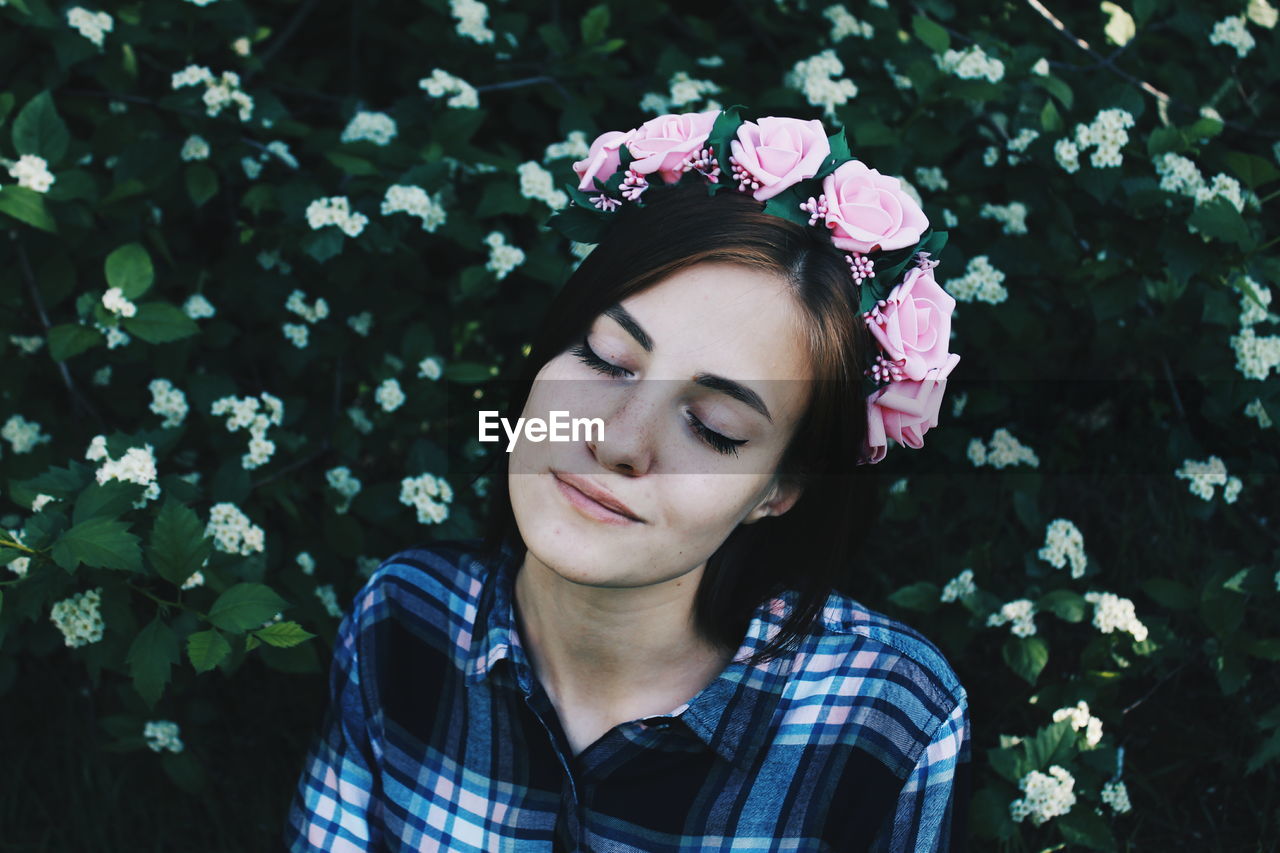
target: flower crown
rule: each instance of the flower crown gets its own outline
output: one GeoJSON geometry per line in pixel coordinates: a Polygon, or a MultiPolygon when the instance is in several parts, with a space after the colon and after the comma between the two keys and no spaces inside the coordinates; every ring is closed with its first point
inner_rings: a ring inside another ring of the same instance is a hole
{"type": "Polygon", "coordinates": [[[740,117],[740,104],[723,110],[661,115],[629,131],[607,131],[594,139],[586,158],[572,164],[580,180],[578,187],[565,186],[574,203],[546,222],[570,240],[597,244],[616,220],[615,212],[627,201],[642,208],[644,194],[680,182],[704,184],[710,196],[727,189],[751,194],[764,203],[764,212],[804,225],[825,225],[833,244],[845,253],[853,286],[859,290],[859,310],[880,351],[864,377],[868,430],[857,464],[875,464],[886,456],[888,438],[915,450],[923,446],[923,434],[936,424],[947,379],[960,357],[948,350],[955,299],[934,280],[935,257],[946,244],[947,232],[933,230],[916,200],[904,191],[898,178],[883,175],[852,156],[842,130],[828,137],[820,121],[769,116],[751,122],[740,117]]]}

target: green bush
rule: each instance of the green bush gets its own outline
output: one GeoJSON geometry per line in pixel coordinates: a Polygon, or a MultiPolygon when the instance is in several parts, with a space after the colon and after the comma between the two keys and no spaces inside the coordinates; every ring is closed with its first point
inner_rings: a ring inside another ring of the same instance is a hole
{"type": "MultiPolygon", "coordinates": [[[[471,476],[481,452],[464,412],[495,396],[524,353],[531,324],[590,245],[567,245],[546,223],[594,135],[660,114],[748,104],[748,114],[820,118],[844,130],[856,157],[905,180],[950,233],[938,279],[962,304],[955,312],[957,352],[942,423],[919,452],[895,449],[882,465],[889,495],[878,529],[849,582],[858,600],[919,626],[952,660],[971,696],[977,786],[971,812],[976,849],[1250,849],[1278,832],[1280,539],[1275,500],[1280,341],[1269,288],[1279,284],[1276,11],[1264,0],[1224,9],[1215,3],[723,3],[705,16],[677,3],[240,3],[238,0],[54,8],[43,0],[0,0],[0,683],[12,738],[22,700],[82,684],[71,718],[93,733],[60,742],[93,768],[46,830],[29,829],[30,804],[49,791],[49,755],[5,747],[16,775],[31,779],[0,811],[7,842],[99,844],[105,833],[75,802],[107,798],[98,815],[129,815],[116,769],[165,803],[169,819],[112,830],[112,844],[141,848],[214,813],[218,797],[253,791],[282,818],[317,704],[298,710],[296,684],[319,699],[337,619],[379,560],[420,539],[477,535],[485,480],[471,476]],[[250,702],[262,735],[286,745],[271,774],[228,754],[250,702]]],[[[255,849],[276,827],[269,816],[208,836],[209,849],[255,849]]]]}

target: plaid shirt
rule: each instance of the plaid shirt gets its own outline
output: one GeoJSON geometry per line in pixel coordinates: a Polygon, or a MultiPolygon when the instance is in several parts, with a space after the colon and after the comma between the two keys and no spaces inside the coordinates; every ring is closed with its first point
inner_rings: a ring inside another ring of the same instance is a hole
{"type": "Polygon", "coordinates": [[[954,851],[964,849],[971,762],[967,695],[942,653],[917,631],[834,591],[825,606],[822,631],[809,634],[797,652],[749,669],[738,661],[770,639],[795,599],[792,589],[759,605],[735,660],[710,684],[670,713],[619,723],[575,757],[548,696],[535,676],[516,629],[512,580],[521,560],[509,551],[490,565],[476,556],[479,540],[454,540],[402,551],[384,562],[362,587],[339,626],[330,675],[330,704],[307,756],[286,821],[284,839],[290,851],[686,851],[954,851]]]}

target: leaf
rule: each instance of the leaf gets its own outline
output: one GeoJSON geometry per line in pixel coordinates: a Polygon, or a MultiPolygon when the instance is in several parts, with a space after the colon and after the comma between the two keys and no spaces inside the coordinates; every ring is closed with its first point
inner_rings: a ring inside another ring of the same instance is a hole
{"type": "Polygon", "coordinates": [[[1060,113],[1054,103],[1052,99],[1046,99],[1044,106],[1042,109],[1040,117],[1043,130],[1049,133],[1055,133],[1063,129],[1064,123],[1060,113]]]}
{"type": "Polygon", "coordinates": [[[150,707],[154,708],[170,676],[170,666],[178,661],[179,655],[177,639],[170,627],[157,615],[152,622],[140,631],[131,644],[126,660],[129,665],[135,688],[150,707]]]}
{"type": "Polygon", "coordinates": [[[1259,638],[1253,640],[1248,647],[1248,653],[1256,657],[1272,661],[1280,660],[1280,638],[1259,638]]]}
{"type": "Polygon", "coordinates": [[[329,151],[325,155],[330,162],[349,175],[364,176],[378,174],[378,169],[374,164],[363,158],[337,151],[329,151]]]}
{"type": "Polygon", "coordinates": [[[1077,751],[1077,739],[1070,720],[1063,720],[1043,726],[1033,737],[1023,740],[1022,745],[1026,751],[1027,769],[1036,769],[1044,771],[1054,764],[1066,764],[1077,751]]]}
{"type": "Polygon", "coordinates": [[[1239,176],[1242,181],[1252,189],[1256,190],[1280,177],[1280,170],[1267,160],[1254,154],[1233,151],[1225,155],[1226,165],[1239,176]]]}
{"type": "Polygon", "coordinates": [[[467,383],[476,383],[488,381],[493,377],[485,365],[473,362],[454,362],[446,364],[442,372],[442,378],[452,382],[467,383]]]}
{"type": "Polygon", "coordinates": [[[1247,223],[1231,202],[1220,196],[1197,205],[1189,218],[1189,223],[1208,236],[1243,246],[1251,239],[1247,223]]]}
{"type": "Polygon", "coordinates": [[[13,121],[12,136],[13,145],[19,155],[30,154],[40,156],[51,166],[61,160],[66,153],[70,140],[68,129],[56,110],[51,94],[46,90],[33,97],[19,112],[13,121]]]}
{"type": "Polygon", "coordinates": [[[0,211],[20,221],[39,229],[52,233],[57,233],[57,224],[45,207],[42,195],[36,191],[7,182],[0,190],[0,211]]]}
{"type": "Polygon", "coordinates": [[[77,525],[96,517],[117,518],[132,507],[133,503],[142,496],[143,487],[136,483],[112,480],[100,485],[95,482],[82,491],[75,502],[72,518],[73,523],[77,525]]]}
{"type": "Polygon", "coordinates": [[[185,181],[188,194],[196,206],[200,207],[217,194],[219,186],[217,175],[206,163],[192,163],[185,171],[185,181]]]}
{"type": "Polygon", "coordinates": [[[190,794],[200,794],[205,788],[206,778],[203,770],[194,755],[185,750],[179,753],[166,752],[162,760],[162,765],[169,778],[180,788],[190,794]]]}
{"type": "Polygon", "coordinates": [[[154,268],[149,254],[143,246],[135,242],[120,246],[108,255],[104,264],[105,277],[110,287],[119,287],[127,299],[135,299],[145,293],[154,282],[154,268]]]}
{"type": "Polygon", "coordinates": [[[167,580],[177,585],[181,585],[202,567],[212,550],[212,542],[205,534],[205,526],[201,524],[195,512],[188,507],[173,499],[168,499],[163,504],[153,526],[150,541],[150,558],[158,573],[167,580]]]}
{"type": "Polygon", "coordinates": [[[593,45],[602,41],[610,22],[610,11],[608,5],[602,4],[594,7],[580,18],[580,29],[584,45],[593,45]]]}
{"type": "Polygon", "coordinates": [[[1036,603],[1036,609],[1042,611],[1049,611],[1066,621],[1075,623],[1081,622],[1084,618],[1089,605],[1080,594],[1068,589],[1058,589],[1045,594],[1036,603]]]}
{"type": "Polygon", "coordinates": [[[1065,840],[1093,850],[1113,852],[1116,848],[1112,833],[1105,820],[1090,808],[1078,802],[1069,812],[1054,819],[1065,840]]]}
{"type": "Polygon", "coordinates": [[[1263,766],[1280,758],[1280,728],[1277,728],[1250,759],[1246,766],[1245,775],[1249,775],[1255,772],[1263,766]]]}
{"type": "Polygon", "coordinates": [[[181,339],[196,334],[199,330],[196,322],[175,306],[161,302],[149,302],[138,305],[135,316],[122,319],[122,323],[127,331],[150,343],[163,343],[181,339]]]}
{"type": "Polygon", "coordinates": [[[98,517],[76,524],[58,538],[53,545],[52,554],[54,561],[68,571],[72,571],[82,562],[91,567],[114,569],[141,573],[143,569],[138,537],[128,532],[129,524],[112,518],[98,517]]]}
{"type": "Polygon", "coordinates": [[[1063,108],[1069,111],[1073,108],[1074,97],[1072,89],[1063,81],[1056,77],[1035,75],[1030,78],[1033,83],[1045,89],[1062,104],[1063,108]]]}
{"type": "Polygon", "coordinates": [[[261,645],[261,641],[257,637],[252,634],[245,634],[245,651],[248,652],[261,645]]]}
{"type": "Polygon", "coordinates": [[[323,227],[303,237],[301,241],[303,251],[319,263],[323,263],[340,254],[344,248],[344,234],[337,226],[323,227]]]}
{"type": "Polygon", "coordinates": [[[1033,686],[1039,674],[1047,663],[1049,653],[1047,645],[1043,638],[1034,635],[1029,637],[1009,637],[1004,644],[1002,654],[1007,665],[1017,674],[1033,686]]]}
{"type": "Polygon", "coordinates": [[[912,18],[912,29],[916,36],[933,52],[937,54],[944,54],[950,47],[950,36],[942,26],[922,15],[917,14],[912,18]]]}
{"type": "Polygon", "coordinates": [[[289,605],[267,585],[248,582],[236,584],[221,594],[208,614],[208,621],[220,628],[235,633],[239,633],[256,628],[289,605]]]}
{"type": "Polygon", "coordinates": [[[78,323],[66,323],[51,327],[48,332],[48,341],[50,356],[56,361],[64,361],[105,341],[103,334],[91,326],[78,323]]]}
{"type": "Polygon", "coordinates": [[[283,648],[295,646],[317,635],[308,632],[295,622],[291,621],[282,621],[268,626],[254,632],[253,635],[272,646],[283,648]]]}
{"type": "Polygon", "coordinates": [[[932,612],[940,606],[940,588],[935,584],[923,581],[900,588],[887,597],[895,604],[906,609],[922,612],[932,612]]]}
{"type": "Polygon", "coordinates": [[[187,656],[198,674],[209,671],[216,667],[231,651],[230,642],[215,628],[193,633],[187,638],[187,656]]]}

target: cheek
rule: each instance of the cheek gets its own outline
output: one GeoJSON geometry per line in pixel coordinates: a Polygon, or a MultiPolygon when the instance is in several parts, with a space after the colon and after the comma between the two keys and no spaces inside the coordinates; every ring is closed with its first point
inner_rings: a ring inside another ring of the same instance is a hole
{"type": "Polygon", "coordinates": [[[669,519],[691,538],[705,539],[718,545],[736,526],[754,504],[763,485],[757,478],[740,475],[712,474],[668,475],[665,486],[669,491],[667,506],[669,519]]]}

